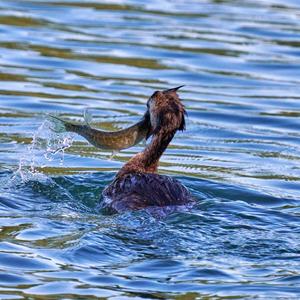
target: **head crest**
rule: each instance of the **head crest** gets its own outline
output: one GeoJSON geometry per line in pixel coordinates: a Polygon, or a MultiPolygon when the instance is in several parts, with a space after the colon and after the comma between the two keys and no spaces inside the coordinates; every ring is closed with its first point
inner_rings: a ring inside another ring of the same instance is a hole
{"type": "Polygon", "coordinates": [[[185,86],[183,85],[173,88],[162,91],[164,92],[175,92],[179,89],[185,86]]]}

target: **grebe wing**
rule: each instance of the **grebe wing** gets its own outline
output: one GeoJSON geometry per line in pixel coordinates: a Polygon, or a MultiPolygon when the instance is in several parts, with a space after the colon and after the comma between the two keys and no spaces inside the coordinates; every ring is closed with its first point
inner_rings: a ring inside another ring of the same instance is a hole
{"type": "Polygon", "coordinates": [[[185,205],[194,202],[194,200],[187,188],[174,178],[168,176],[150,173],[144,173],[140,174],[136,173],[137,174],[129,174],[117,179],[102,192],[103,198],[102,206],[103,208],[107,207],[119,212],[127,210],[136,210],[153,206],[160,207],[180,205],[185,205]]]}

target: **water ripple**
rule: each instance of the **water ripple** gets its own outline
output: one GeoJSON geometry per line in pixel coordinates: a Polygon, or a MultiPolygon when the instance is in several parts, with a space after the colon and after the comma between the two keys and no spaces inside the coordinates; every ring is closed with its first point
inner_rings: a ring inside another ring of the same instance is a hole
{"type": "Polygon", "coordinates": [[[123,0],[105,1],[11,0],[0,4],[0,191],[0,299],[48,298],[93,299],[105,298],[120,299],[191,299],[206,298],[223,299],[229,297],[240,299],[297,299],[299,295],[299,198],[300,165],[299,120],[300,8],[299,1],[258,0],[234,1],[195,0],[157,1],[123,0]],[[114,216],[100,216],[97,207],[101,192],[124,162],[141,149],[141,145],[120,152],[111,161],[109,152],[94,148],[79,137],[54,137],[44,125],[45,113],[57,113],[81,121],[83,109],[88,108],[94,115],[93,126],[108,130],[120,129],[132,124],[144,114],[146,101],[153,90],[186,84],[180,94],[188,112],[187,132],[177,134],[161,160],[160,172],[175,176],[189,188],[199,202],[191,211],[178,212],[158,221],[145,211],[114,216]]]}

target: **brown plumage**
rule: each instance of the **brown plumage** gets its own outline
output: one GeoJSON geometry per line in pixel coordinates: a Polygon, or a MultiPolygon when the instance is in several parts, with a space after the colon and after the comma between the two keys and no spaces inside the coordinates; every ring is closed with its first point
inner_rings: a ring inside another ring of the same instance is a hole
{"type": "Polygon", "coordinates": [[[114,180],[102,193],[103,198],[102,207],[116,212],[120,212],[128,210],[137,210],[149,207],[160,207],[184,205],[191,204],[194,200],[189,191],[178,181],[172,177],[156,174],[159,160],[161,156],[174,136],[177,130],[185,130],[185,109],[178,96],[177,91],[181,86],[176,88],[163,91],[156,91],[149,99],[147,103],[147,110],[150,114],[151,130],[153,135],[150,144],[141,152],[132,157],[120,170],[117,174],[114,180]]]}

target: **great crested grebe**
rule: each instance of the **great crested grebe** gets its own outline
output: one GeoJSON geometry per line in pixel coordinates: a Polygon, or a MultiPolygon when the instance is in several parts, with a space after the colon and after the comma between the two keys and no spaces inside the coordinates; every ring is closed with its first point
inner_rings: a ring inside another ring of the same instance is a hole
{"type": "Polygon", "coordinates": [[[186,187],[185,187],[177,180],[171,177],[157,174],[158,163],[161,156],[174,136],[177,130],[185,130],[185,109],[178,96],[177,91],[181,86],[175,88],[162,91],[156,91],[149,99],[147,103],[147,111],[150,115],[151,130],[152,138],[150,143],[146,146],[144,150],[133,157],[122,167],[111,184],[105,188],[102,194],[103,199],[100,205],[103,209],[114,212],[121,212],[129,210],[137,210],[150,207],[182,206],[194,203],[194,199],[186,187]]]}

